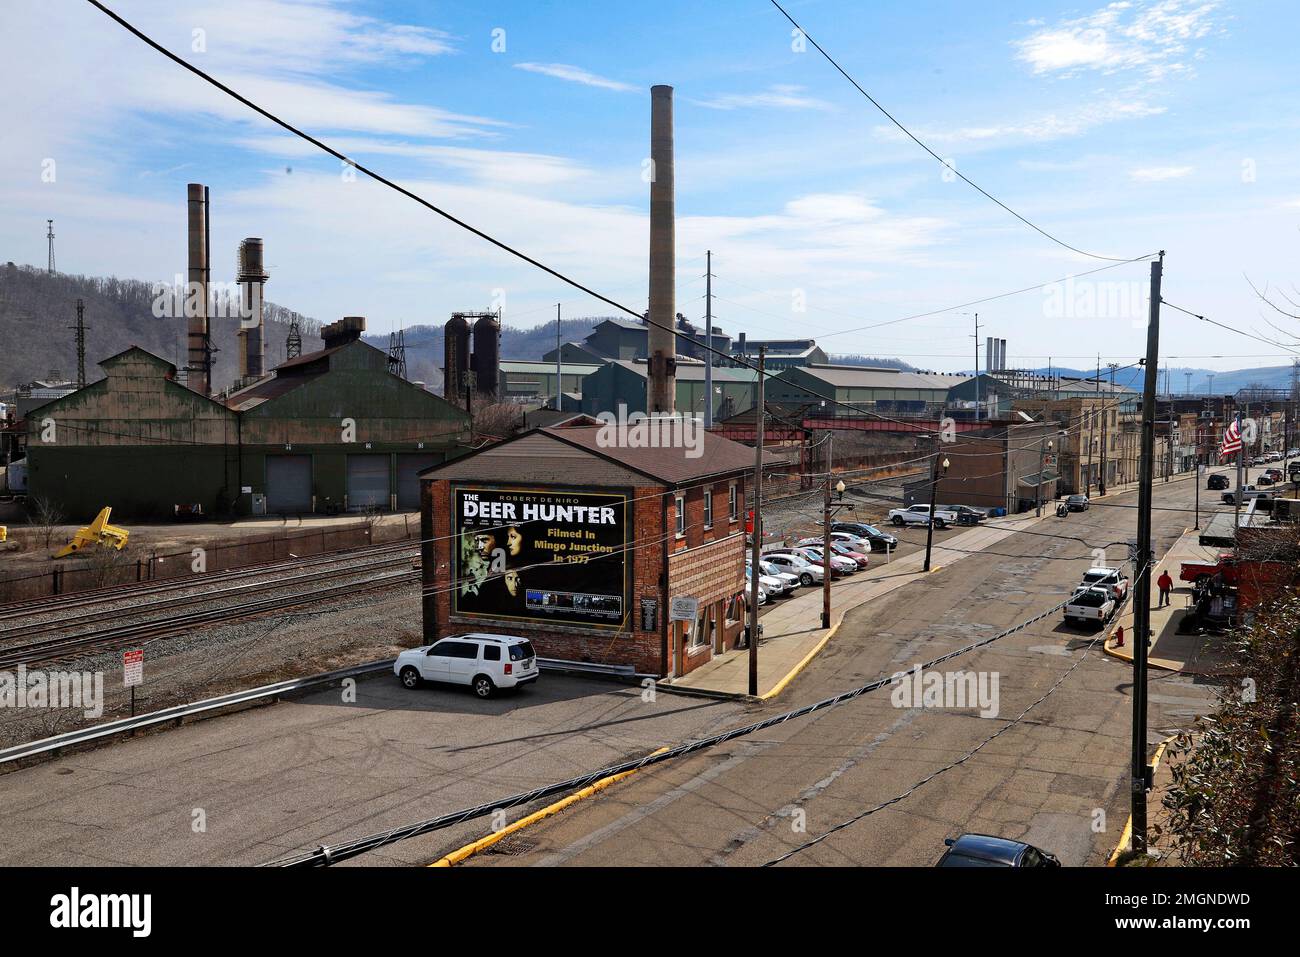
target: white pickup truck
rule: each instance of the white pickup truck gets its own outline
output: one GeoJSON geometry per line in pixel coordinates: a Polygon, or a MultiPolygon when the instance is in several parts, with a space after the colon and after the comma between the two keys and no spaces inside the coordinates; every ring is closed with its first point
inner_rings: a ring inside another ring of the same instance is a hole
{"type": "Polygon", "coordinates": [[[1116,602],[1109,588],[1098,586],[1080,586],[1074,593],[1064,608],[1065,624],[1078,625],[1104,625],[1110,618],[1116,609],[1116,602]]]}
{"type": "MultiPolygon", "coordinates": [[[[889,511],[888,518],[894,526],[912,525],[928,525],[930,520],[930,505],[914,505],[907,508],[897,508],[889,511]]],[[[950,524],[956,524],[958,520],[955,512],[942,509],[936,509],[934,515],[934,527],[941,529],[946,528],[950,524]]]]}

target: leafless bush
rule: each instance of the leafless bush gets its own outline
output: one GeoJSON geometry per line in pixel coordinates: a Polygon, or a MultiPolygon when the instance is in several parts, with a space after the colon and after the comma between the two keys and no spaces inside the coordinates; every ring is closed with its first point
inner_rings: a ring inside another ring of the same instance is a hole
{"type": "Polygon", "coordinates": [[[36,538],[48,552],[64,521],[64,515],[57,503],[45,496],[35,496],[30,499],[28,520],[29,525],[33,528],[36,538]]]}

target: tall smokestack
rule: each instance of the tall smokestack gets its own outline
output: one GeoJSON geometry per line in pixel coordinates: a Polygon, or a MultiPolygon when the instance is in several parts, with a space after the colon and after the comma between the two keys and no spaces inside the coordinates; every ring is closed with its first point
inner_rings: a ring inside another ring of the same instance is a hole
{"type": "Polygon", "coordinates": [[[991,337],[986,337],[985,364],[986,372],[991,372],[996,371],[994,365],[995,348],[994,344],[995,340],[991,337]]]}
{"type": "Polygon", "coordinates": [[[651,145],[652,177],[650,196],[649,304],[647,400],[646,407],[649,414],[672,414],[675,410],[675,201],[673,145],[673,88],[665,85],[652,86],[651,145]]]}
{"type": "Polygon", "coordinates": [[[187,310],[187,385],[204,396],[210,393],[210,364],[208,302],[208,190],[203,184],[190,183],[187,188],[188,224],[188,282],[185,299],[187,310]]]}
{"type": "Polygon", "coordinates": [[[998,339],[998,366],[999,370],[1005,370],[1008,368],[1007,363],[1007,354],[1006,352],[1007,340],[1003,339],[998,339]]]}
{"type": "Polygon", "coordinates": [[[268,277],[264,270],[263,242],[261,238],[249,237],[240,244],[238,259],[238,281],[241,286],[241,326],[238,334],[240,339],[239,362],[241,379],[261,377],[264,373],[265,343],[263,313],[263,286],[268,277]]]}

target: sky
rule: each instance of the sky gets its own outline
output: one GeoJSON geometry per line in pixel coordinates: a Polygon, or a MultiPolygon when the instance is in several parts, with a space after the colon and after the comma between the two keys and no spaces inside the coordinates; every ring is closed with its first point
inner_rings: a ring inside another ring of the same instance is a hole
{"type": "MultiPolygon", "coordinates": [[[[105,0],[154,39],[261,105],[452,213],[640,313],[647,300],[650,86],[675,87],[677,310],[697,321],[705,315],[705,251],[712,250],[715,325],[753,338],[811,336],[830,352],[900,357],[918,367],[954,372],[974,365],[974,328],[1005,339],[1013,367],[1129,362],[1144,352],[1149,265],[1141,261],[972,307],[961,304],[1112,265],[1065,249],[1016,220],[907,138],[793,29],[769,0],[535,3],[354,2],[350,0],[105,0]]],[[[791,0],[785,8],[881,105],[955,169],[1047,232],[1086,253],[1127,259],[1165,250],[1163,298],[1220,322],[1291,346],[1262,343],[1164,308],[1161,362],[1214,369],[1290,364],[1300,324],[1267,309],[1250,286],[1300,301],[1300,118],[1294,52],[1300,9],[1292,0],[1137,0],[1108,3],[791,0]]],[[[59,270],[169,282],[185,270],[185,184],[202,181],[212,188],[213,280],[233,281],[239,239],[265,238],[270,299],[324,321],[364,314],[371,332],[445,321],[452,311],[501,307],[505,323],[526,328],[552,320],[557,301],[567,319],[615,312],[322,154],[165,59],[83,0],[8,0],[1,36],[0,259],[44,266],[46,219],[54,218],[59,270]]]]}

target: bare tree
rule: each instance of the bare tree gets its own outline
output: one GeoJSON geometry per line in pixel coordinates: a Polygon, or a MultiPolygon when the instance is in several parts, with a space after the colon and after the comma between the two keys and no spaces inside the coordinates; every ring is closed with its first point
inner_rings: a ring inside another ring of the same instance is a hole
{"type": "Polygon", "coordinates": [[[38,496],[31,497],[29,506],[28,523],[34,530],[37,539],[48,552],[64,521],[64,515],[58,504],[46,496],[38,496]]]}
{"type": "Polygon", "coordinates": [[[472,412],[475,435],[483,438],[502,439],[507,438],[519,430],[524,420],[522,407],[513,403],[493,403],[476,407],[472,412]]]}

